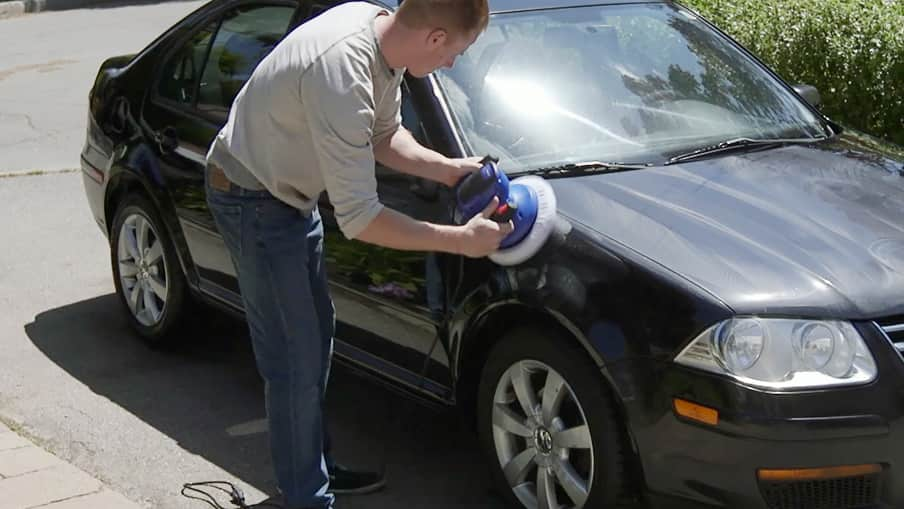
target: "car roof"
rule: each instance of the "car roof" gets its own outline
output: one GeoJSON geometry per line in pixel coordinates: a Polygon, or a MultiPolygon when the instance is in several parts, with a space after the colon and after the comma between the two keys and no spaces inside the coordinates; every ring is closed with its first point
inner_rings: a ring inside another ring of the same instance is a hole
{"type": "Polygon", "coordinates": [[[649,0],[645,1],[631,0],[542,0],[489,0],[489,5],[491,13],[495,13],[530,10],[597,5],[621,4],[634,3],[660,3],[666,0],[649,0]]]}

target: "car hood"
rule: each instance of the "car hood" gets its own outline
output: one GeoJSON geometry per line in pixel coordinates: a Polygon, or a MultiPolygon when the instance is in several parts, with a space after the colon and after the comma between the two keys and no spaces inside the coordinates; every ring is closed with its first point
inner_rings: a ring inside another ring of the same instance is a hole
{"type": "Polygon", "coordinates": [[[784,313],[818,317],[868,318],[904,313],[904,164],[888,152],[870,151],[851,139],[843,137],[813,145],[792,146],[628,172],[580,176],[552,180],[561,214],[590,228],[696,284],[739,313],[784,313]]]}

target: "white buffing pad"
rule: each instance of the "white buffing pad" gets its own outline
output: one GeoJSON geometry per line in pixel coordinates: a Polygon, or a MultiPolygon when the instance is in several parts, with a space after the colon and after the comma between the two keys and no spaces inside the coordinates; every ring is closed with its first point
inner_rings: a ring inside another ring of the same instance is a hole
{"type": "Polygon", "coordinates": [[[500,265],[507,266],[517,265],[527,260],[538,252],[546,242],[554,227],[557,209],[556,197],[550,184],[541,177],[534,175],[528,175],[511,180],[511,185],[517,184],[531,187],[537,193],[538,205],[537,217],[531,229],[521,242],[505,249],[501,249],[490,255],[489,259],[500,265]]]}

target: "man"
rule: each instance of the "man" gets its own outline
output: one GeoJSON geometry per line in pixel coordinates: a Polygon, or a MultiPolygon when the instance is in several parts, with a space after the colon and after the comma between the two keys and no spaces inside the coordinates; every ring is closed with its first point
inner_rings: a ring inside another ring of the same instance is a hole
{"type": "Polygon", "coordinates": [[[406,0],[394,14],[359,1],[332,8],[289,34],[260,64],[234,101],[228,120],[208,151],[207,200],[235,264],[259,371],[264,379],[271,452],[279,486],[288,508],[332,508],[334,492],[364,491],[382,485],[382,479],[341,469],[331,463],[321,409],[329,371],[334,327],[334,313],[326,278],[320,217],[316,206],[318,196],[326,190],[344,236],[394,249],[454,253],[478,258],[494,252],[513,226],[488,220],[497,201],[465,225],[439,225],[415,220],[381,205],[376,191],[375,160],[399,171],[451,185],[479,167],[476,159],[451,159],[420,146],[400,124],[401,81],[405,71],[422,78],[441,66],[449,67],[486,27],[488,16],[487,0],[406,0]]]}

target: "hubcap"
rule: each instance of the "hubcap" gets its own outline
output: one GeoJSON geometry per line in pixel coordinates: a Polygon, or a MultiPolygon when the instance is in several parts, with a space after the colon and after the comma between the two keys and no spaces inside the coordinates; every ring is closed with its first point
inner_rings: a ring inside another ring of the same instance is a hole
{"type": "Polygon", "coordinates": [[[553,441],[551,433],[543,427],[539,427],[536,431],[534,435],[535,446],[541,454],[550,454],[553,450],[553,441]]]}
{"type": "Polygon", "coordinates": [[[117,258],[121,287],[132,315],[144,326],[151,327],[159,323],[162,318],[167,301],[168,285],[167,276],[168,272],[161,242],[157,233],[148,219],[137,213],[127,217],[120,229],[117,250],[117,258]]]}
{"type": "Polygon", "coordinates": [[[588,423],[581,405],[570,386],[558,372],[539,361],[525,360],[513,364],[498,381],[494,397],[493,420],[493,436],[497,456],[507,481],[520,502],[528,509],[544,509],[583,508],[590,493],[594,470],[594,451],[588,423]]]}

